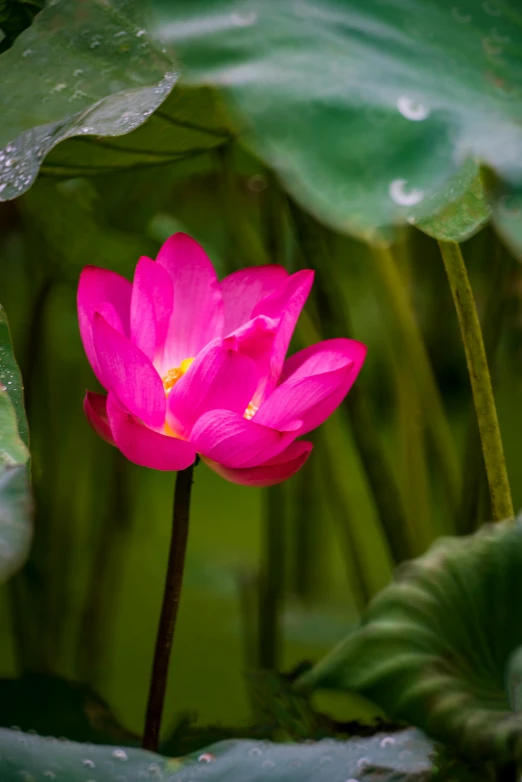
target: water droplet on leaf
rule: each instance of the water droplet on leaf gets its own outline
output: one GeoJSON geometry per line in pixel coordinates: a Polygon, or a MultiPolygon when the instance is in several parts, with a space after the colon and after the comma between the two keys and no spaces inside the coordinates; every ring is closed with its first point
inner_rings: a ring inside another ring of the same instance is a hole
{"type": "Polygon", "coordinates": [[[421,121],[426,119],[430,114],[430,110],[421,103],[406,96],[402,96],[397,99],[396,105],[399,111],[405,118],[414,121],[421,121]]]}
{"type": "Polygon", "coordinates": [[[389,196],[398,204],[404,206],[412,206],[421,202],[424,198],[424,194],[422,190],[414,188],[408,191],[406,188],[407,184],[407,180],[403,179],[396,179],[391,182],[389,188],[389,196]]]}

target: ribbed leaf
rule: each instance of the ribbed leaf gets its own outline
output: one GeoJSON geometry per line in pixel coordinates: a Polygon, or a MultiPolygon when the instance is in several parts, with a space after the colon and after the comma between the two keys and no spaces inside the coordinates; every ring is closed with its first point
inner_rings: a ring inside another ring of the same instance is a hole
{"type": "Polygon", "coordinates": [[[522,650],[522,518],[513,523],[508,522],[485,528],[474,536],[441,540],[425,555],[399,569],[398,580],[382,592],[370,606],[360,627],[300,681],[301,686],[325,687],[362,693],[380,705],[391,715],[411,722],[439,740],[447,741],[469,756],[503,763],[522,758],[521,668],[522,650]]]}

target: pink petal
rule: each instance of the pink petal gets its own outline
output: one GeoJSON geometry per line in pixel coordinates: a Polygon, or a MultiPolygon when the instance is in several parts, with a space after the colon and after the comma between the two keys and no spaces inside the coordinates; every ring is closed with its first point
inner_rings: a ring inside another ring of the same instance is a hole
{"type": "Polygon", "coordinates": [[[84,411],[88,421],[94,430],[100,437],[111,445],[115,445],[111,432],[108,420],[106,407],[107,399],[104,395],[87,391],[83,402],[84,411]]]}
{"type": "Polygon", "coordinates": [[[268,383],[270,389],[275,386],[281,372],[288,347],[297,321],[308,296],[313,283],[314,272],[310,270],[302,270],[292,275],[281,285],[277,291],[261,300],[254,308],[252,316],[263,315],[278,320],[279,325],[272,356],[270,376],[268,383]]]}
{"type": "Polygon", "coordinates": [[[162,381],[148,358],[124,336],[109,325],[102,315],[95,313],[93,327],[94,347],[101,371],[103,382],[108,391],[113,391],[123,406],[147,425],[158,429],[164,424],[166,403],[162,381]]]}
{"type": "Polygon", "coordinates": [[[109,302],[103,302],[97,310],[98,314],[102,315],[105,320],[117,331],[122,335],[127,336],[120,316],[114,305],[109,302]]]}
{"type": "Polygon", "coordinates": [[[82,271],[80,277],[77,296],[77,303],[80,333],[87,357],[99,381],[103,384],[100,367],[93,347],[92,322],[94,314],[106,302],[111,304],[120,322],[125,333],[128,333],[131,292],[131,284],[128,280],[109,270],[87,265],[82,271]]]}
{"type": "Polygon", "coordinates": [[[183,233],[177,233],[165,242],[158,253],[157,263],[166,269],[172,280],[174,292],[174,307],[169,323],[162,359],[162,375],[170,369],[179,366],[184,359],[195,357],[207,343],[216,338],[222,338],[224,320],[221,288],[212,264],[201,246],[190,237],[183,233]]]}
{"type": "Polygon", "coordinates": [[[206,412],[216,408],[229,410],[243,414],[247,407],[258,383],[259,376],[254,360],[238,352],[237,338],[232,337],[210,345],[199,354],[185,375],[181,377],[173,387],[168,399],[167,412],[167,421],[172,430],[181,437],[188,439],[195,422],[206,412]]]}
{"type": "Polygon", "coordinates": [[[137,264],[134,277],[130,309],[130,331],[131,341],[138,347],[153,361],[157,348],[162,347],[164,343],[173,307],[173,286],[169,275],[162,266],[146,257],[141,257],[137,264]]]}
{"type": "Polygon", "coordinates": [[[258,385],[250,401],[257,407],[261,404],[270,376],[271,361],[279,322],[261,315],[240,326],[231,336],[236,337],[239,352],[250,357],[255,362],[259,376],[258,385]]]}
{"type": "Polygon", "coordinates": [[[273,293],[285,282],[289,275],[283,267],[278,265],[268,265],[264,266],[241,269],[231,274],[221,281],[221,285],[224,307],[224,314],[225,318],[224,333],[228,334],[251,319],[254,307],[260,300],[273,293]]]}
{"type": "Polygon", "coordinates": [[[206,413],[199,418],[192,431],[190,440],[201,455],[227,467],[242,468],[257,466],[277,456],[295,439],[295,433],[300,427],[300,422],[294,422],[287,431],[280,431],[257,424],[250,420],[244,418],[241,414],[224,410],[215,409],[206,413]]]}
{"type": "Polygon", "coordinates": [[[134,416],[122,409],[111,392],[107,402],[107,411],[111,429],[116,445],[127,459],[139,465],[162,471],[173,471],[185,469],[194,462],[196,455],[195,450],[190,443],[156,432],[140,423],[134,416]]]}
{"type": "Polygon", "coordinates": [[[312,442],[302,441],[294,441],[279,456],[259,466],[251,468],[235,469],[226,467],[205,457],[203,459],[207,465],[222,477],[234,483],[255,487],[264,487],[274,485],[286,480],[296,473],[306,461],[313,447],[312,442]]]}
{"type": "Polygon", "coordinates": [[[362,366],[366,353],[366,348],[362,343],[346,339],[333,339],[308,347],[286,361],[281,383],[264,403],[254,417],[253,421],[279,429],[288,425],[291,421],[302,419],[302,426],[297,434],[303,434],[319,426],[340,404],[353,384],[362,366]]]}

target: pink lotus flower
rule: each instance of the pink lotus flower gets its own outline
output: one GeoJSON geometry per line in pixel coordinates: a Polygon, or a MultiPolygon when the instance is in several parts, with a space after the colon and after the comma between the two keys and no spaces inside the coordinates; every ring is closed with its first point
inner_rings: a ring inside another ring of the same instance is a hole
{"type": "Polygon", "coordinates": [[[155,261],[143,256],[136,266],[133,283],[111,271],[91,266],[82,270],[78,292],[79,325],[85,351],[96,376],[109,395],[87,392],[84,404],[85,414],[98,435],[117,447],[130,461],[158,470],[183,470],[193,463],[198,453],[213,470],[230,481],[252,486],[268,486],[289,478],[305,463],[313,444],[298,438],[318,426],[338,407],[352,385],[365,359],[366,347],[357,341],[339,338],[322,342],[285,358],[294,327],[312,286],[313,272],[307,269],[291,275],[277,265],[241,269],[220,282],[204,250],[187,235],[179,233],[166,240],[155,261]]]}

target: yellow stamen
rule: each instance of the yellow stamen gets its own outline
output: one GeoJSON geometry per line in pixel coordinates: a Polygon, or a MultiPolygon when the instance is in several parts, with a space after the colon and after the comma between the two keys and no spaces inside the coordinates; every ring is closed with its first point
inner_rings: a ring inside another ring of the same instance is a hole
{"type": "Polygon", "coordinates": [[[248,420],[252,419],[254,415],[255,415],[259,408],[260,407],[252,402],[250,402],[244,414],[244,418],[248,419],[248,420]]]}
{"type": "Polygon", "coordinates": [[[188,358],[183,360],[179,366],[171,369],[167,373],[162,379],[165,392],[168,394],[177,381],[185,374],[193,362],[195,358],[188,358]]]}

